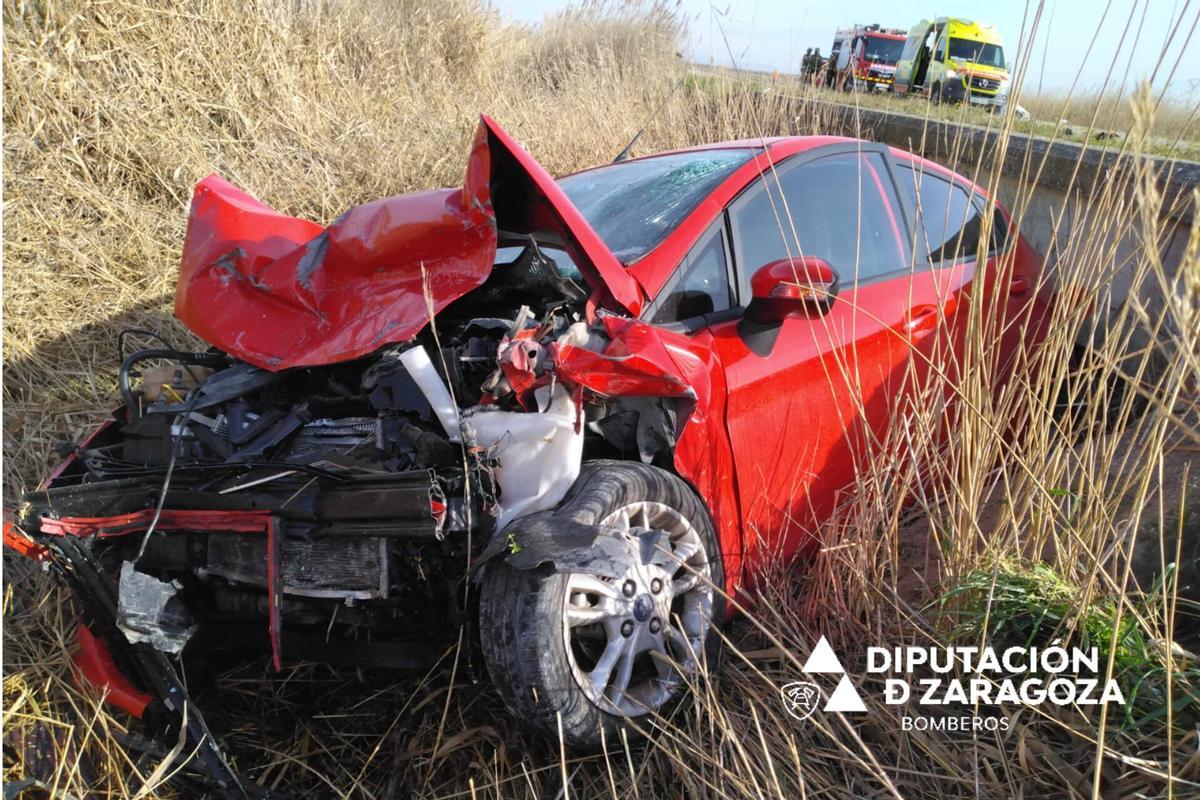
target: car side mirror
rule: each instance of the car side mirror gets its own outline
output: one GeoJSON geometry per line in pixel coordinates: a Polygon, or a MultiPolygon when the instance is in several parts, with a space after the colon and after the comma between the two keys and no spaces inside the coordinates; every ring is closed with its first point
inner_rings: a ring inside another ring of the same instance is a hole
{"type": "Polygon", "coordinates": [[[752,300],[747,309],[747,316],[761,322],[778,321],[794,313],[825,314],[834,301],[839,289],[839,278],[836,272],[825,260],[815,256],[795,257],[770,262],[758,269],[751,279],[752,300]]]}

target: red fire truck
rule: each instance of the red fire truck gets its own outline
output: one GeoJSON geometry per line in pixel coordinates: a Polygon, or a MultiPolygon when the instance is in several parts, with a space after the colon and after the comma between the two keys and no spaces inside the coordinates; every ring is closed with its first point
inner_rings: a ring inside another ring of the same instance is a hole
{"type": "Polygon", "coordinates": [[[868,25],[856,25],[838,30],[835,34],[830,57],[826,66],[825,79],[826,85],[846,90],[871,91],[890,91],[896,67],[905,43],[906,33],[899,29],[884,29],[878,24],[868,25]]]}

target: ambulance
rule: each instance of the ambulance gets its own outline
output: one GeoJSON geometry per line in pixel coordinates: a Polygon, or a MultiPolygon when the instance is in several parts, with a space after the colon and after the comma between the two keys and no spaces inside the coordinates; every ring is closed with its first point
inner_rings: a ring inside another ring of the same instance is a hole
{"type": "Polygon", "coordinates": [[[898,94],[922,93],[933,102],[967,103],[998,109],[1006,105],[1010,77],[1004,55],[1001,37],[994,27],[959,18],[944,17],[934,20],[922,20],[910,29],[897,63],[892,91],[898,94]]]}

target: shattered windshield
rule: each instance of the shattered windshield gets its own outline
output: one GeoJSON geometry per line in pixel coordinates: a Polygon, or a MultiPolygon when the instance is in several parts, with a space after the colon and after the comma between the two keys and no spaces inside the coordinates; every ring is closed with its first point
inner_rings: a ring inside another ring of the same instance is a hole
{"type": "Polygon", "coordinates": [[[612,164],[562,178],[559,183],[571,201],[617,258],[624,263],[635,261],[655,247],[725,178],[750,158],[753,152],[750,148],[706,150],[671,154],[612,164]]]}

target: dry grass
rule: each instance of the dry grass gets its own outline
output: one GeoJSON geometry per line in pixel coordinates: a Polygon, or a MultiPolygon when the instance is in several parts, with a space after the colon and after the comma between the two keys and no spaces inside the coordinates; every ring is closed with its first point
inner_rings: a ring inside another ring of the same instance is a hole
{"type": "MultiPolygon", "coordinates": [[[[1087,127],[1095,117],[1095,126],[1100,129],[1124,133],[1132,128],[1135,120],[1132,107],[1133,93],[1110,93],[1100,96],[1094,94],[1076,95],[1048,92],[1024,97],[1020,101],[1035,118],[1050,121],[1066,119],[1076,126],[1087,127]]],[[[1177,98],[1164,98],[1155,112],[1154,134],[1164,139],[1186,139],[1197,135],[1197,115],[1200,110],[1197,105],[1177,98]]]]}
{"type": "MultiPolygon", "coordinates": [[[[503,714],[478,665],[451,653],[431,675],[414,677],[300,666],[274,677],[263,662],[228,671],[201,698],[238,762],[253,778],[287,793],[345,797],[429,797],[887,796],[924,797],[1195,796],[1200,774],[1194,706],[1141,726],[1072,709],[1009,708],[1010,732],[969,737],[899,731],[898,719],[915,709],[877,703],[879,685],[861,670],[864,646],[947,640],[947,612],[960,612],[959,637],[995,630],[988,595],[937,605],[938,596],[982,574],[1007,582],[1038,558],[1069,588],[1072,609],[1055,633],[1071,637],[1104,608],[1148,642],[1175,638],[1177,584],[1137,587],[1124,567],[1140,557],[1178,561],[1171,534],[1183,480],[1200,442],[1200,235],[1194,227],[1174,273],[1161,260],[1163,226],[1152,176],[1136,170],[1106,182],[1088,202],[1094,227],[1060,252],[1060,282],[1079,287],[1084,303],[1060,307],[1043,360],[997,394],[987,378],[989,309],[977,308],[949,447],[933,442],[939,386],[894,412],[925,465],[919,482],[911,459],[876,458],[826,532],[826,546],[813,564],[762,577],[763,602],[729,630],[731,649],[718,675],[699,678],[696,695],[646,750],[613,742],[607,755],[562,758],[556,745],[527,735],[503,714]],[[869,714],[817,716],[800,725],[785,714],[778,696],[820,634],[828,635],[868,700],[869,714]],[[1111,277],[1135,288],[1076,371],[1072,415],[1050,413],[1069,368],[1069,348],[1093,323],[1085,309],[1114,307],[1111,277]],[[1108,390],[1123,381],[1137,388],[1110,399],[1108,390]]],[[[677,21],[660,6],[587,6],[535,31],[504,26],[471,0],[390,4],[194,2],[167,10],[136,0],[85,3],[5,3],[4,488],[7,503],[51,464],[55,441],[78,438],[114,400],[115,333],[133,324],[184,337],[168,313],[191,184],[215,170],[285,211],[328,221],[351,203],[457,181],[478,111],[495,115],[555,174],[608,160],[645,121],[675,82],[677,21]]],[[[133,759],[113,738],[127,723],[72,686],[63,652],[71,613],[49,578],[6,558],[4,608],[4,781],[38,778],[57,796],[132,795],[162,759],[133,759]]],[[[732,83],[677,92],[644,136],[639,152],[749,135],[819,131],[820,118],[795,118],[792,105],[732,83]]],[[[1135,663],[1178,703],[1196,662],[1152,647],[1135,663]]],[[[1144,99],[1134,106],[1128,149],[1136,154],[1159,130],[1144,99]]],[[[963,168],[991,185],[997,178],[991,161],[963,168]]],[[[173,793],[152,785],[145,796],[173,793]]]]}

